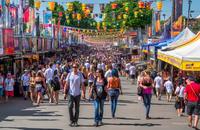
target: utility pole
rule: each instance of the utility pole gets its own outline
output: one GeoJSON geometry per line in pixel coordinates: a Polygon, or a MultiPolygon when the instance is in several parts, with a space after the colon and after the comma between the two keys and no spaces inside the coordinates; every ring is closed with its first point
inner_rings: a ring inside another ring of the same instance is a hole
{"type": "Polygon", "coordinates": [[[187,27],[189,27],[190,14],[191,10],[191,6],[192,0],[188,0],[188,12],[187,23],[187,27]]]}

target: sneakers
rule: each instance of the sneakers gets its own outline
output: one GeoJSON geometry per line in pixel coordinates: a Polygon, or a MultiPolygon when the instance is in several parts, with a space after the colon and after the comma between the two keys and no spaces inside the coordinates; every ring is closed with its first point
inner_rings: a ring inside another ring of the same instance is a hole
{"type": "Polygon", "coordinates": [[[98,122],[95,122],[93,125],[93,126],[98,127],[98,122]]]}
{"type": "Polygon", "coordinates": [[[78,123],[76,121],[74,124],[74,127],[78,127],[78,123]]]}
{"type": "Polygon", "coordinates": [[[68,125],[71,127],[78,127],[78,123],[76,122],[72,122],[68,125]]]}
{"type": "Polygon", "coordinates": [[[73,127],[74,123],[72,122],[68,125],[71,127],[73,127]]]}
{"type": "Polygon", "coordinates": [[[103,122],[101,120],[99,123],[99,126],[102,126],[103,124],[103,122]]]}

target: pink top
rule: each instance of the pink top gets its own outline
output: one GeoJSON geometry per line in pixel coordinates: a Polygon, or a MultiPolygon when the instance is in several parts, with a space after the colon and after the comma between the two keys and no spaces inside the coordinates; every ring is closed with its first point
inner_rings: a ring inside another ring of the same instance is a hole
{"type": "Polygon", "coordinates": [[[152,89],[154,88],[150,87],[148,88],[144,88],[143,90],[143,94],[152,94],[152,89]]]}

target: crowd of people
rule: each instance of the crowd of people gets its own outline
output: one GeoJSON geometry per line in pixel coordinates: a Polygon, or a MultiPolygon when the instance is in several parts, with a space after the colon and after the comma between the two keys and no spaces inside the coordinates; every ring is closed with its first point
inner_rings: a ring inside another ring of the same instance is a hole
{"type": "MultiPolygon", "coordinates": [[[[200,104],[199,100],[200,90],[200,84],[196,82],[192,76],[188,76],[184,78],[180,76],[180,78],[175,82],[173,82],[171,77],[163,78],[164,73],[160,72],[155,74],[150,71],[144,70],[138,70],[134,62],[129,59],[114,55],[112,51],[105,51],[105,47],[101,49],[97,48],[91,48],[86,51],[80,48],[61,56],[55,56],[52,58],[47,58],[45,63],[33,67],[27,68],[21,76],[20,75],[21,86],[23,93],[24,100],[30,99],[34,105],[39,106],[47,99],[50,104],[54,103],[59,105],[59,93],[63,92],[64,99],[68,99],[68,103],[70,126],[78,126],[80,103],[81,100],[86,101],[92,101],[94,105],[94,126],[99,126],[103,125],[104,102],[109,99],[111,106],[112,119],[116,117],[117,106],[119,95],[122,94],[123,87],[121,84],[120,76],[125,76],[133,85],[137,86],[138,99],[143,101],[146,110],[145,113],[146,119],[151,119],[150,114],[151,103],[153,92],[154,92],[158,100],[162,99],[163,92],[166,92],[167,101],[171,103],[173,95],[175,95],[175,107],[177,110],[177,115],[181,117],[187,107],[188,121],[188,126],[192,128],[192,115],[195,114],[195,119],[193,127],[197,128],[200,111],[200,104]]],[[[4,101],[3,96],[5,93],[5,101],[9,103],[8,99],[14,96],[14,91],[15,79],[9,71],[5,77],[1,72],[0,75],[0,102],[4,101]]]]}

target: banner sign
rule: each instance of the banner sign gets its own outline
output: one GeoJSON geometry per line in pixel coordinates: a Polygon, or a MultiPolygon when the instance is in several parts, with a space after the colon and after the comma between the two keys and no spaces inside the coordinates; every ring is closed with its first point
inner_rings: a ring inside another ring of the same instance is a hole
{"type": "Polygon", "coordinates": [[[4,54],[10,55],[8,54],[14,54],[14,33],[13,29],[9,28],[3,28],[3,40],[4,54]]]}
{"type": "Polygon", "coordinates": [[[172,36],[176,36],[177,35],[181,32],[183,28],[182,23],[183,25],[183,15],[182,17],[183,11],[183,0],[173,0],[173,9],[172,24],[173,22],[172,29],[172,36]]]}

